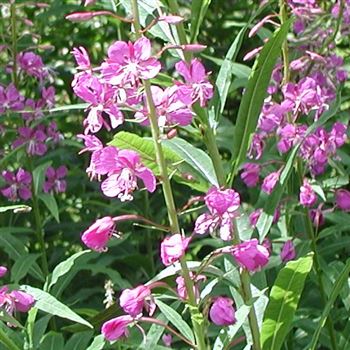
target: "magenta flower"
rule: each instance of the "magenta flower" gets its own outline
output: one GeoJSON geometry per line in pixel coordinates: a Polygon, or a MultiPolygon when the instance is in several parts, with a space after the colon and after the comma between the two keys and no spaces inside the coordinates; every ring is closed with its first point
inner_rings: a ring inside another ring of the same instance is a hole
{"type": "Polygon", "coordinates": [[[95,157],[92,157],[94,171],[100,175],[108,175],[107,179],[102,182],[101,187],[103,193],[108,197],[117,197],[122,201],[133,200],[132,192],[137,188],[137,178],[141,179],[149,192],[154,192],[156,185],[156,179],[153,173],[150,169],[145,167],[141,161],[140,156],[135,151],[129,150],[119,150],[116,148],[111,146],[105,148],[102,150],[97,152],[95,157]]]}
{"type": "Polygon", "coordinates": [[[4,277],[6,274],[8,270],[5,266],[0,266],[0,278],[4,277]]]}
{"type": "Polygon", "coordinates": [[[243,171],[241,174],[241,178],[244,183],[249,187],[253,187],[256,186],[259,181],[259,178],[261,170],[261,166],[259,164],[249,163],[245,163],[243,167],[243,171]]]}
{"type": "MultiPolygon", "coordinates": [[[[152,93],[154,104],[155,104],[158,121],[159,126],[162,128],[166,126],[173,126],[178,124],[184,126],[191,124],[193,116],[193,113],[188,106],[188,105],[181,101],[178,95],[178,90],[175,86],[167,88],[164,90],[157,86],[151,86],[152,93]]],[[[149,121],[148,117],[149,113],[147,105],[146,97],[144,97],[144,105],[145,107],[141,110],[135,113],[135,118],[145,125],[149,125],[149,121]]]]}
{"type": "Polygon", "coordinates": [[[47,146],[45,143],[47,137],[44,131],[40,128],[34,129],[27,127],[19,127],[18,130],[19,136],[12,144],[13,148],[16,148],[26,143],[26,149],[29,155],[37,155],[41,156],[45,154],[47,150],[47,146]]]}
{"type": "Polygon", "coordinates": [[[39,79],[41,79],[47,76],[47,71],[45,71],[45,68],[42,60],[40,56],[32,52],[22,52],[18,55],[17,60],[20,68],[25,71],[28,75],[33,76],[39,79]]]}
{"type": "Polygon", "coordinates": [[[316,194],[309,183],[307,179],[304,179],[303,184],[300,188],[300,193],[299,198],[300,204],[304,206],[305,207],[309,207],[313,206],[316,202],[317,200],[317,196],[316,194]]]}
{"type": "Polygon", "coordinates": [[[59,143],[64,137],[63,136],[58,130],[58,127],[56,122],[52,121],[53,122],[50,122],[46,129],[46,134],[49,140],[53,142],[55,144],[59,143]]]}
{"type": "Polygon", "coordinates": [[[133,318],[131,316],[127,315],[123,315],[112,319],[106,322],[102,325],[101,332],[103,334],[104,338],[108,340],[109,341],[114,341],[119,339],[122,337],[127,337],[129,333],[128,330],[128,326],[133,322],[133,318]]]}
{"type": "Polygon", "coordinates": [[[84,47],[80,46],[79,48],[73,48],[72,53],[75,59],[78,66],[76,68],[80,70],[87,70],[91,69],[91,65],[89,56],[87,51],[84,47]]]}
{"type": "Polygon", "coordinates": [[[290,240],[289,240],[285,242],[280,253],[280,255],[281,259],[284,263],[289,261],[295,259],[296,255],[295,248],[292,241],[290,240]]]}
{"type": "Polygon", "coordinates": [[[280,171],[276,171],[271,173],[263,179],[262,190],[268,194],[271,194],[277,184],[279,180],[280,175],[280,171]]]}
{"type": "Polygon", "coordinates": [[[113,233],[115,228],[115,224],[112,217],[107,216],[99,219],[86,230],[83,233],[81,238],[84,244],[89,248],[95,251],[100,252],[104,252],[107,250],[106,246],[113,233]]]}
{"type": "Polygon", "coordinates": [[[180,98],[184,103],[188,104],[192,104],[199,100],[201,107],[206,107],[207,101],[211,99],[213,95],[213,88],[212,84],[208,81],[208,77],[204,67],[202,63],[197,59],[193,59],[190,64],[183,61],[176,63],[175,67],[177,72],[184,78],[186,83],[176,82],[178,88],[177,92],[180,98]]]}
{"type": "Polygon", "coordinates": [[[271,132],[275,131],[277,127],[281,124],[284,118],[285,113],[289,112],[291,110],[289,102],[283,102],[281,105],[270,101],[266,101],[263,107],[262,112],[259,118],[258,125],[259,129],[265,132],[271,132]]]}
{"type": "MultiPolygon", "coordinates": [[[[262,214],[263,210],[262,208],[259,208],[255,210],[249,215],[249,220],[250,224],[252,227],[256,227],[256,225],[259,219],[261,214],[262,214]]],[[[276,208],[273,218],[273,224],[276,224],[278,221],[280,217],[280,212],[279,208],[276,208]]]]}
{"type": "Polygon", "coordinates": [[[87,73],[82,72],[76,75],[76,78],[73,83],[73,89],[76,95],[85,101],[91,104],[88,108],[88,114],[84,122],[85,130],[85,134],[92,133],[97,133],[104,126],[108,131],[112,128],[114,129],[123,123],[124,119],[123,115],[117,106],[115,99],[116,99],[116,91],[111,86],[101,83],[98,78],[87,73]],[[104,118],[104,114],[108,116],[111,123],[107,123],[104,118]]]}
{"type": "Polygon", "coordinates": [[[127,84],[136,85],[140,79],[148,80],[155,77],[159,72],[161,68],[161,64],[155,57],[151,57],[151,44],[148,38],[142,37],[134,43],[128,42],[118,41],[111,45],[108,50],[108,58],[101,66],[102,75],[105,81],[113,85],[125,85],[127,84]]]}
{"type": "Polygon", "coordinates": [[[32,195],[31,189],[32,177],[30,173],[26,171],[21,168],[19,168],[16,174],[14,172],[6,171],[2,171],[2,175],[7,185],[1,189],[1,193],[11,201],[15,201],[19,198],[26,200],[30,199],[32,195]]]}
{"type": "Polygon", "coordinates": [[[146,304],[146,299],[149,299],[151,295],[151,291],[150,288],[144,285],[141,285],[133,289],[125,289],[121,294],[119,300],[120,305],[123,310],[131,316],[135,317],[142,313],[144,307],[149,310],[154,310],[155,304],[151,302],[151,304],[146,304]]]}
{"type": "Polygon", "coordinates": [[[259,133],[255,133],[253,136],[248,153],[248,157],[251,159],[256,159],[256,160],[260,159],[263,153],[265,146],[266,133],[265,132],[261,132],[259,133]]]}
{"type": "Polygon", "coordinates": [[[209,311],[210,318],[212,322],[216,325],[221,326],[227,326],[232,325],[236,322],[235,311],[233,306],[234,302],[233,300],[227,297],[216,297],[209,311]]]}
{"type": "Polygon", "coordinates": [[[61,166],[56,169],[56,171],[53,167],[49,166],[46,172],[46,180],[43,185],[43,189],[45,193],[52,191],[58,193],[62,193],[66,191],[66,181],[62,178],[66,177],[67,173],[67,169],[65,166],[61,166]]]}
{"type": "Polygon", "coordinates": [[[241,243],[232,248],[232,254],[239,265],[249,271],[254,272],[259,270],[267,264],[269,260],[269,252],[265,246],[259,244],[257,239],[252,239],[241,243]]]}
{"type": "Polygon", "coordinates": [[[13,290],[10,294],[14,301],[15,306],[15,310],[21,312],[28,312],[34,304],[35,303],[35,299],[29,294],[25,292],[17,290],[13,290]]]}
{"type": "Polygon", "coordinates": [[[1,114],[8,110],[16,111],[23,110],[24,106],[24,97],[20,95],[14,84],[10,84],[5,89],[4,87],[0,85],[0,112],[1,114]]]}
{"type": "Polygon", "coordinates": [[[186,238],[179,234],[174,234],[171,236],[167,237],[162,241],[160,251],[161,249],[161,259],[164,265],[168,266],[176,262],[184,255],[187,248],[191,239],[192,238],[186,238]]]}
{"type": "Polygon", "coordinates": [[[172,343],[172,341],[173,339],[171,334],[165,334],[162,336],[162,340],[165,346],[170,348],[172,343]]]}
{"type": "Polygon", "coordinates": [[[291,124],[287,124],[281,128],[277,131],[277,135],[281,138],[277,144],[277,149],[282,153],[286,153],[304,137],[307,128],[305,125],[299,126],[291,124]]]}
{"type": "Polygon", "coordinates": [[[204,234],[208,231],[211,235],[218,227],[221,239],[226,240],[232,239],[233,229],[232,219],[236,217],[237,215],[240,204],[240,197],[238,193],[232,189],[221,190],[214,186],[215,187],[210,188],[205,198],[205,202],[209,212],[203,214],[198,217],[195,223],[194,232],[198,234],[204,234]]]}
{"type": "Polygon", "coordinates": [[[322,202],[321,204],[318,208],[314,209],[311,209],[309,212],[309,216],[314,226],[318,228],[318,227],[323,225],[325,221],[322,209],[322,202]]]}
{"type": "Polygon", "coordinates": [[[348,190],[342,189],[338,189],[340,190],[337,190],[335,195],[337,207],[338,207],[342,210],[347,212],[350,211],[350,193],[348,190]]]}

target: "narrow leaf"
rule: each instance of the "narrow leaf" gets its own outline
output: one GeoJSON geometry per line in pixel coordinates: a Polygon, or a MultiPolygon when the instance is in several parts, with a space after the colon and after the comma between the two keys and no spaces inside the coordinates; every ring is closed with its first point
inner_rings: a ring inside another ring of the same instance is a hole
{"type": "Polygon", "coordinates": [[[96,336],[91,344],[86,350],[102,350],[105,346],[105,340],[103,335],[100,335],[96,336]]]}
{"type": "Polygon", "coordinates": [[[59,211],[57,203],[55,198],[54,195],[53,195],[46,193],[42,193],[37,197],[42,200],[45,205],[57,222],[59,223],[60,219],[59,218],[59,211]]]}
{"type": "Polygon", "coordinates": [[[262,350],[277,350],[281,349],[283,343],[290,329],[299,300],[304,287],[305,279],[311,270],[313,263],[313,255],[310,254],[297,260],[288,262],[284,268],[279,273],[270,294],[270,299],[264,317],[261,335],[262,350]]]}
{"type": "Polygon", "coordinates": [[[47,334],[44,337],[42,341],[40,346],[40,350],[63,350],[64,344],[64,340],[63,335],[52,331],[47,334]]]}
{"type": "Polygon", "coordinates": [[[10,210],[14,212],[30,212],[32,208],[26,205],[11,205],[9,206],[4,206],[0,207],[0,213],[7,212],[5,211],[10,211],[10,210]]]}
{"type": "Polygon", "coordinates": [[[192,0],[191,15],[191,37],[190,42],[192,43],[196,41],[199,31],[200,27],[202,23],[208,8],[211,2],[211,0],[192,0]]]}
{"type": "Polygon", "coordinates": [[[53,161],[50,161],[40,165],[34,169],[33,174],[33,178],[34,188],[35,194],[37,194],[42,191],[41,190],[45,179],[45,173],[49,166],[51,166],[52,162],[53,161]]]}
{"type": "Polygon", "coordinates": [[[11,270],[11,277],[12,281],[16,284],[24,277],[25,277],[36,261],[40,254],[27,254],[23,256],[22,256],[17,259],[16,260],[11,270]]]}

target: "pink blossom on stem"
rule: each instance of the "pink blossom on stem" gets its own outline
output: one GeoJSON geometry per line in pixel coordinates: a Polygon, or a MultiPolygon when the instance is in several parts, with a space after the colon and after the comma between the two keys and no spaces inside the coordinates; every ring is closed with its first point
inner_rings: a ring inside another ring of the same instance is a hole
{"type": "Polygon", "coordinates": [[[43,79],[47,76],[47,72],[40,56],[32,52],[21,52],[17,57],[17,61],[20,68],[25,71],[28,75],[33,76],[39,79],[43,79]]]}
{"type": "Polygon", "coordinates": [[[57,193],[62,193],[66,191],[66,181],[62,178],[66,177],[67,173],[67,169],[65,166],[61,166],[56,169],[56,171],[53,167],[49,166],[46,172],[46,180],[44,183],[43,188],[44,192],[48,192],[53,191],[57,193]]]}
{"type": "Polygon", "coordinates": [[[206,106],[208,100],[212,99],[213,93],[213,88],[212,84],[208,81],[208,77],[204,67],[202,63],[197,59],[193,59],[189,65],[187,62],[181,61],[176,63],[175,67],[177,71],[185,80],[185,84],[177,82],[178,88],[178,96],[183,102],[192,104],[199,100],[201,107],[206,106]]]}
{"type": "Polygon", "coordinates": [[[296,255],[295,248],[292,241],[290,240],[289,240],[285,242],[282,248],[280,255],[281,259],[284,263],[289,261],[295,259],[296,255]]]}
{"type": "Polygon", "coordinates": [[[171,334],[165,334],[162,336],[162,340],[165,346],[167,347],[171,347],[172,341],[173,339],[171,334]]]}
{"type": "Polygon", "coordinates": [[[299,198],[300,204],[304,206],[305,207],[311,207],[315,204],[317,200],[317,196],[316,194],[309,183],[307,179],[304,179],[303,184],[300,188],[300,193],[299,198]]]}
{"type": "Polygon", "coordinates": [[[75,59],[78,66],[76,68],[80,70],[87,70],[91,69],[91,64],[89,56],[87,51],[84,47],[80,46],[79,48],[73,48],[72,53],[75,59]]]}
{"type": "Polygon", "coordinates": [[[144,307],[149,310],[155,308],[151,305],[154,304],[151,300],[151,304],[146,304],[146,299],[149,299],[151,296],[151,292],[150,288],[144,285],[141,285],[133,289],[125,289],[121,294],[119,300],[120,305],[123,310],[131,316],[135,317],[142,313],[144,307]]]}
{"type": "Polygon", "coordinates": [[[247,163],[243,165],[243,171],[241,174],[241,178],[244,183],[249,187],[253,187],[256,186],[259,181],[260,172],[262,167],[258,164],[252,163],[247,163]]]}
{"type": "Polygon", "coordinates": [[[194,232],[198,234],[205,234],[206,232],[213,233],[218,227],[221,239],[226,240],[232,239],[233,229],[232,219],[238,215],[238,211],[240,204],[240,197],[238,193],[232,189],[228,189],[222,190],[214,186],[215,187],[210,188],[205,198],[205,202],[209,212],[203,214],[198,217],[195,223],[194,232]]]}
{"type": "Polygon", "coordinates": [[[23,109],[24,107],[24,97],[20,95],[14,84],[10,83],[5,89],[4,87],[0,85],[0,112],[1,114],[5,112],[7,110],[18,111],[23,109]]]}
{"type": "Polygon", "coordinates": [[[221,326],[227,326],[232,325],[236,322],[235,311],[233,306],[234,302],[233,300],[227,297],[221,297],[221,296],[215,298],[213,303],[209,311],[210,318],[212,322],[216,325],[221,326]]]}
{"type": "Polygon", "coordinates": [[[267,264],[269,260],[269,252],[265,246],[259,244],[257,239],[252,239],[241,243],[237,245],[232,248],[232,254],[235,259],[238,263],[241,266],[249,271],[254,272],[259,270],[267,264]]]}
{"type": "Polygon", "coordinates": [[[128,326],[133,322],[133,318],[129,315],[124,315],[112,319],[106,322],[102,325],[101,332],[106,340],[110,341],[114,341],[119,339],[123,337],[127,337],[129,333],[128,330],[128,326]]]}
{"type": "Polygon", "coordinates": [[[341,189],[337,190],[335,196],[337,208],[338,206],[342,211],[346,211],[346,212],[350,211],[350,191],[344,189],[341,189]]]}
{"type": "Polygon", "coordinates": [[[84,244],[89,248],[98,252],[104,252],[107,250],[106,246],[111,237],[113,233],[115,228],[115,224],[112,217],[107,216],[99,219],[86,230],[83,233],[81,238],[84,244]]]}
{"type": "MultiPolygon", "coordinates": [[[[177,289],[177,293],[179,297],[183,300],[187,300],[188,299],[188,295],[186,287],[184,278],[182,276],[178,276],[176,279],[177,289]]],[[[207,278],[203,275],[195,275],[191,272],[190,271],[190,276],[194,283],[193,288],[194,294],[197,300],[199,297],[199,292],[198,283],[201,281],[205,280],[207,278]]]]}
{"type": "Polygon", "coordinates": [[[30,199],[32,195],[31,189],[32,177],[30,173],[26,171],[21,168],[19,168],[16,174],[10,171],[2,171],[2,175],[7,185],[1,189],[1,193],[11,201],[15,201],[19,198],[26,200],[30,199]]]}
{"type": "Polygon", "coordinates": [[[147,80],[155,77],[159,72],[161,68],[161,64],[156,58],[151,56],[151,44],[148,38],[142,37],[134,43],[128,42],[118,41],[111,45],[108,50],[108,58],[101,66],[101,71],[105,81],[113,85],[125,85],[127,84],[136,85],[141,78],[147,80]]]}
{"type": "Polygon", "coordinates": [[[262,190],[268,194],[271,194],[277,184],[279,180],[280,175],[280,171],[276,171],[271,173],[263,179],[262,190]]]}
{"type": "Polygon", "coordinates": [[[28,312],[34,304],[35,303],[35,299],[29,294],[25,292],[17,290],[15,290],[10,293],[10,295],[14,300],[16,312],[17,311],[22,312],[28,312]]]}
{"type": "Polygon", "coordinates": [[[168,266],[176,262],[184,255],[187,248],[191,239],[192,238],[186,238],[179,234],[174,234],[167,237],[162,241],[160,249],[161,253],[161,259],[164,265],[168,266]]]}
{"type": "Polygon", "coordinates": [[[309,216],[313,224],[316,228],[323,225],[325,221],[322,209],[322,203],[318,208],[314,209],[311,209],[309,212],[309,216]]]}
{"type": "Polygon", "coordinates": [[[5,266],[0,266],[0,278],[4,277],[6,274],[8,270],[5,266]]]}
{"type": "Polygon", "coordinates": [[[47,150],[47,146],[45,143],[47,137],[44,131],[40,128],[33,129],[29,127],[19,127],[18,130],[19,137],[14,141],[12,145],[14,149],[26,143],[26,149],[29,155],[36,155],[41,156],[45,154],[47,150]]]}

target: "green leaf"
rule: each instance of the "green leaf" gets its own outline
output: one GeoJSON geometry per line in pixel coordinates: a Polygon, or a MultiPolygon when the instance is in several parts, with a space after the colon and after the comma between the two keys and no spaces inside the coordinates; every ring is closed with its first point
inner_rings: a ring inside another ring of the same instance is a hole
{"type": "Polygon", "coordinates": [[[325,324],[327,320],[329,314],[334,305],[335,302],[338,296],[341,291],[344,284],[347,280],[349,276],[350,270],[350,259],[348,259],[343,269],[336,280],[334,284],[331,292],[325,307],[324,308],[316,330],[311,341],[311,343],[308,349],[312,350],[316,349],[321,331],[325,324]]]}
{"type": "MultiPolygon", "coordinates": [[[[52,315],[46,315],[44,316],[38,320],[35,321],[33,328],[33,333],[32,335],[33,339],[33,343],[36,348],[44,335],[50,320],[52,317],[52,315]]],[[[34,309],[38,310],[34,307],[30,310],[30,312],[34,309]]]]}
{"type": "Polygon", "coordinates": [[[92,343],[86,350],[102,350],[104,348],[105,344],[105,340],[103,335],[99,335],[95,337],[92,343]]]}
{"type": "Polygon", "coordinates": [[[11,205],[9,206],[4,206],[0,207],[0,213],[2,213],[10,210],[14,212],[14,213],[21,212],[30,212],[32,208],[30,206],[24,205],[11,205]]]}
{"type": "Polygon", "coordinates": [[[305,280],[311,269],[313,264],[313,255],[310,254],[297,260],[288,262],[284,268],[279,273],[270,294],[270,298],[264,317],[261,335],[262,350],[279,350],[281,347],[290,329],[299,300],[304,287],[305,280]]]}
{"type": "Polygon", "coordinates": [[[38,309],[47,313],[79,323],[89,327],[89,328],[93,328],[93,326],[73,311],[70,308],[59,301],[54,297],[48,293],[36,288],[31,287],[27,285],[24,285],[20,288],[32,295],[36,301],[34,306],[38,309]]]}
{"type": "Polygon", "coordinates": [[[276,62],[280,54],[282,45],[288,33],[291,21],[291,19],[279,28],[274,35],[264,46],[260,54],[253,67],[252,74],[249,80],[239,108],[233,141],[234,142],[233,153],[233,157],[234,163],[233,172],[234,176],[245,159],[249,147],[249,143],[251,136],[255,131],[262,106],[265,98],[268,85],[270,81],[272,72],[276,62]]]}
{"type": "MultiPolygon", "coordinates": [[[[183,183],[197,190],[205,192],[208,190],[208,185],[207,180],[197,169],[193,167],[193,163],[188,163],[179,155],[163,143],[163,146],[162,146],[166,162],[167,162],[168,174],[174,174],[174,180],[180,183],[183,183]],[[191,174],[194,180],[187,180],[182,174],[191,174]]],[[[149,168],[158,176],[161,175],[157,164],[155,151],[153,141],[150,139],[141,137],[132,133],[122,131],[117,133],[109,144],[121,149],[129,149],[138,152],[145,166],[149,168]]]]}
{"type": "Polygon", "coordinates": [[[200,27],[202,23],[208,8],[211,2],[211,0],[192,0],[191,15],[191,37],[190,42],[192,43],[196,42],[200,27]]]}
{"type": "Polygon", "coordinates": [[[173,325],[179,330],[181,334],[191,341],[193,343],[195,343],[195,341],[193,333],[191,329],[187,323],[182,319],[181,315],[174,310],[169,306],[158,299],[156,299],[155,302],[157,306],[158,306],[160,310],[173,325]]]}
{"type": "Polygon", "coordinates": [[[46,171],[48,168],[52,163],[52,161],[50,161],[36,167],[33,172],[33,179],[34,187],[34,191],[36,195],[41,191],[45,178],[46,171]]]}
{"type": "Polygon", "coordinates": [[[39,348],[41,350],[63,350],[64,344],[64,340],[63,335],[52,331],[50,332],[44,336],[39,348]]]}
{"type": "Polygon", "coordinates": [[[76,104],[61,106],[56,107],[49,110],[50,113],[55,112],[57,112],[64,111],[85,109],[89,107],[89,104],[87,103],[79,103],[81,104],[76,104]]]}
{"type": "Polygon", "coordinates": [[[21,256],[17,259],[16,260],[11,270],[11,280],[16,284],[18,284],[20,280],[24,277],[25,277],[36,261],[40,254],[27,254],[22,256],[21,256]]]}
{"type": "Polygon", "coordinates": [[[14,326],[19,328],[24,329],[24,328],[20,322],[12,316],[7,313],[3,310],[0,310],[0,320],[4,322],[8,323],[14,326]]]}
{"type": "Polygon", "coordinates": [[[52,273],[51,280],[51,281],[48,287],[49,291],[53,285],[55,285],[59,278],[69,272],[73,267],[77,259],[83,255],[93,252],[90,250],[86,250],[77,253],[71,256],[67,259],[56,266],[52,273]]]}
{"type": "Polygon", "coordinates": [[[166,140],[163,142],[165,146],[169,148],[173,151],[188,164],[193,168],[199,172],[210,184],[218,186],[217,179],[215,173],[214,167],[211,159],[204,151],[192,145],[188,142],[180,138],[177,137],[170,140],[166,140]]]}
{"type": "Polygon", "coordinates": [[[64,350],[86,350],[87,347],[90,340],[92,336],[92,332],[88,331],[86,332],[79,333],[77,334],[73,334],[71,338],[69,339],[65,345],[64,350]]]}
{"type": "Polygon", "coordinates": [[[55,198],[54,195],[46,193],[42,193],[37,197],[42,200],[45,205],[57,222],[59,223],[60,219],[59,218],[59,211],[57,203],[55,198]]]}

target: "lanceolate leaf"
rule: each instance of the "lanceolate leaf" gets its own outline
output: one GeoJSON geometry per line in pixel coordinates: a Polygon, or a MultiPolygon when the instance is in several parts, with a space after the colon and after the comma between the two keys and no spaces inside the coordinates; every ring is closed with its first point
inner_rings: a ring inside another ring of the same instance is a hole
{"type": "Polygon", "coordinates": [[[192,43],[196,41],[199,31],[201,25],[203,21],[204,17],[211,2],[211,0],[193,0],[192,2],[191,15],[191,38],[190,42],[192,43]]]}
{"type": "Polygon", "coordinates": [[[57,202],[54,196],[54,195],[46,193],[42,193],[38,196],[40,200],[41,199],[52,215],[59,224],[59,211],[57,202]]]}
{"type": "Polygon", "coordinates": [[[248,82],[247,88],[243,96],[240,106],[237,119],[233,141],[233,159],[234,163],[233,170],[233,174],[235,175],[246,156],[249,146],[249,140],[256,129],[260,112],[265,98],[268,85],[270,81],[273,69],[281,51],[281,47],[288,33],[291,21],[290,20],[283,25],[265,45],[254,65],[251,76],[248,82]]]}
{"type": "Polygon", "coordinates": [[[299,300],[304,287],[305,280],[313,265],[313,255],[310,254],[295,261],[290,261],[279,273],[270,294],[270,300],[266,309],[264,317],[261,335],[262,350],[277,350],[281,349],[283,343],[290,329],[299,300]]]}
{"type": "Polygon", "coordinates": [[[335,282],[325,308],[324,308],[316,330],[314,334],[312,339],[311,344],[308,349],[312,350],[316,349],[321,331],[325,324],[327,320],[329,314],[344,284],[349,277],[350,269],[350,259],[348,259],[346,264],[335,282]]]}
{"type": "Polygon", "coordinates": [[[59,301],[54,297],[48,293],[36,288],[31,287],[27,285],[24,285],[20,288],[33,296],[36,301],[35,303],[35,307],[40,310],[53,315],[63,318],[68,319],[74,322],[82,324],[88,327],[93,328],[93,326],[73,311],[70,308],[59,301]]]}

